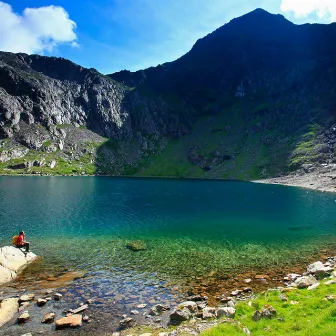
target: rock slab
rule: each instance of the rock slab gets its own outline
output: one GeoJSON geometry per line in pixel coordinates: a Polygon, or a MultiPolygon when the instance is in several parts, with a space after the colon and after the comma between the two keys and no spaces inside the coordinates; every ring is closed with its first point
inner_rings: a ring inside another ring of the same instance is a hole
{"type": "Polygon", "coordinates": [[[12,246],[6,246],[1,248],[0,249],[0,285],[4,284],[13,280],[17,277],[18,273],[22,271],[26,266],[38,258],[33,252],[25,253],[20,249],[12,246]]]}

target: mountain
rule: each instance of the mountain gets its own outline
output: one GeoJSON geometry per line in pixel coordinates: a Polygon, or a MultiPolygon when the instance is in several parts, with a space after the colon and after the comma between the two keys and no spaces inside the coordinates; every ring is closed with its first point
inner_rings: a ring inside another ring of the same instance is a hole
{"type": "Polygon", "coordinates": [[[315,24],[295,25],[280,15],[272,15],[261,8],[231,21],[195,43],[192,49],[178,60],[136,72],[123,71],[105,76],[92,69],[85,69],[66,60],[32,55],[0,53],[0,172],[98,173],[120,175],[199,177],[249,179],[280,176],[295,171],[304,172],[335,163],[336,125],[335,117],[336,95],[336,24],[324,25],[315,24]]]}

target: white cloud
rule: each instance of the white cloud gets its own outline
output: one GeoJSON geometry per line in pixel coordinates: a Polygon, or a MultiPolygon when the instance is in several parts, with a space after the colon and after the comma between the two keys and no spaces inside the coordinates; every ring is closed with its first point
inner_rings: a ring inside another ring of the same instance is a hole
{"type": "Polygon", "coordinates": [[[52,6],[33,8],[26,8],[21,15],[15,13],[10,5],[0,1],[0,50],[13,52],[36,53],[42,53],[45,51],[50,51],[59,44],[66,43],[73,43],[74,48],[79,46],[75,41],[77,37],[74,31],[76,27],[76,23],[69,19],[69,15],[62,7],[52,6]]]}
{"type": "Polygon", "coordinates": [[[308,16],[311,14],[316,14],[319,19],[327,22],[331,22],[336,21],[336,0],[282,0],[281,7],[282,12],[293,12],[297,18],[303,18],[308,16]]]}

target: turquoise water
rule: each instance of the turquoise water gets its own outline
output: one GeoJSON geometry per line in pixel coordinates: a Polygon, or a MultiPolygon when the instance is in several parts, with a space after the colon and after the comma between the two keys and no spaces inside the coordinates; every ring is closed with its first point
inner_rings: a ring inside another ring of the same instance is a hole
{"type": "Polygon", "coordinates": [[[43,256],[45,264],[70,269],[82,269],[92,271],[108,271],[116,267],[120,269],[156,272],[161,276],[193,276],[212,271],[224,272],[244,267],[266,267],[303,261],[320,249],[333,245],[336,237],[336,194],[325,193],[289,187],[238,182],[183,180],[112,178],[103,177],[0,177],[0,245],[9,244],[12,236],[21,229],[25,231],[35,253],[43,256]],[[133,252],[124,247],[130,240],[142,240],[147,246],[147,251],[133,252]]]}

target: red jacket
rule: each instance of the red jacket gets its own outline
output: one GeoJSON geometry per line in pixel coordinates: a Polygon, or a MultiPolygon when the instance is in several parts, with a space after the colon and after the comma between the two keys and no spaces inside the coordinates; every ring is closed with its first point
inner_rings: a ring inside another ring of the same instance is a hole
{"type": "Polygon", "coordinates": [[[17,245],[22,245],[24,241],[25,237],[22,233],[21,235],[18,236],[17,245]]]}

